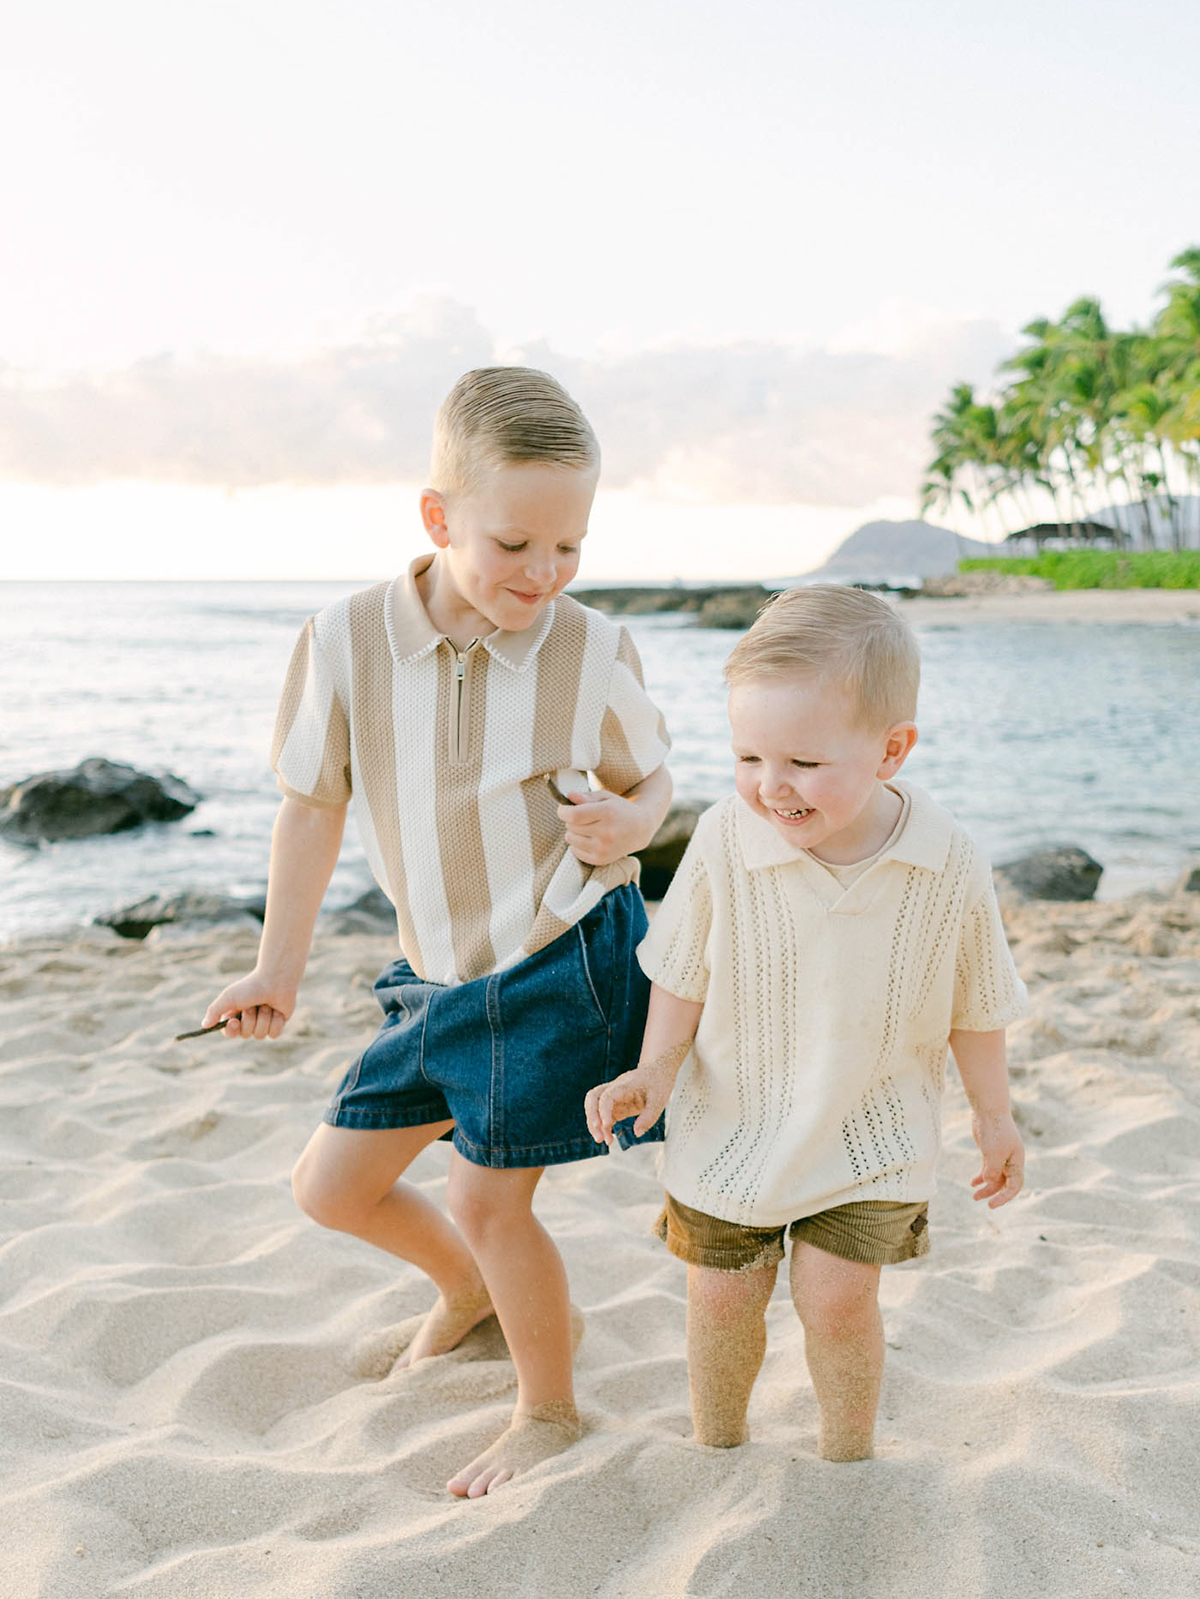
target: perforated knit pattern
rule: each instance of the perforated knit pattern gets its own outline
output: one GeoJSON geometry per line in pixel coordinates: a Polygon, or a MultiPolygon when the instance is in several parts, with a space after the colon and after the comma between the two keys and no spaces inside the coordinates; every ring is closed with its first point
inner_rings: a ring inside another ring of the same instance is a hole
{"type": "Polygon", "coordinates": [[[660,911],[655,919],[659,928],[653,940],[647,939],[641,950],[648,950],[653,942],[656,967],[656,980],[673,994],[688,1001],[699,1002],[706,998],[709,981],[707,946],[711,926],[713,898],[704,857],[698,849],[688,847],[674,875],[665,904],[669,905],[672,915],[664,919],[660,911]]]}
{"type": "Polygon", "coordinates": [[[1004,940],[988,867],[963,831],[920,790],[900,784],[911,806],[906,825],[874,864],[846,890],[818,862],[793,848],[733,795],[703,815],[681,866],[638,954],[646,973],[670,992],[705,1003],[693,1050],[681,1069],[669,1110],[663,1177],[669,1192],[683,1203],[727,1220],[770,1227],[863,1197],[913,1202],[930,1197],[939,1145],[939,1104],[950,1028],[991,1030],[1017,1018],[1025,997],[1004,940]]]}
{"type": "Polygon", "coordinates": [[[955,1028],[967,1031],[987,1031],[1005,1023],[994,1018],[1009,1016],[1021,1007],[1023,989],[1010,963],[997,966],[991,959],[991,952],[1004,937],[999,908],[993,893],[980,896],[967,913],[957,948],[952,1024],[955,1028]]]}
{"type": "Polygon", "coordinates": [[[586,787],[589,771],[608,789],[624,793],[661,765],[669,744],[661,715],[645,694],[637,653],[624,628],[562,596],[524,633],[495,633],[462,652],[433,630],[416,589],[416,578],[432,557],[424,557],[404,577],[339,601],[307,622],[293,654],[279,712],[271,758],[283,791],[308,804],[341,805],[352,795],[364,851],[377,880],[396,906],[400,945],[419,976],[449,984],[488,975],[543,947],[586,914],[609,888],[637,879],[637,861],[630,857],[599,869],[585,866],[570,854],[544,775],[552,772],[563,789],[586,787]]]}

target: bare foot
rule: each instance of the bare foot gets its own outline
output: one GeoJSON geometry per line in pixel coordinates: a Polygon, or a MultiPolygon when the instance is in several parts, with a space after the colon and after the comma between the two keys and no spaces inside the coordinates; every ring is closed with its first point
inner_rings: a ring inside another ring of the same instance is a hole
{"type": "MultiPolygon", "coordinates": [[[[411,1347],[427,1326],[431,1313],[413,1316],[367,1335],[351,1349],[347,1363],[351,1373],[362,1380],[381,1381],[394,1371],[412,1364],[411,1347]]],[[[483,1360],[510,1359],[503,1332],[494,1316],[486,1311],[473,1327],[468,1327],[454,1347],[470,1352],[471,1358],[483,1360]],[[477,1338],[468,1337],[478,1329],[477,1338]]],[[[573,1303],[570,1307],[573,1353],[577,1351],[585,1330],[584,1315],[573,1303]]]]}
{"type": "Polygon", "coordinates": [[[574,1404],[570,1401],[550,1401],[526,1413],[516,1412],[508,1428],[493,1445],[448,1482],[448,1490],[456,1496],[474,1498],[481,1497],[547,1458],[561,1452],[578,1440],[582,1429],[574,1404]]]}
{"type": "Polygon", "coordinates": [[[393,1370],[415,1365],[418,1361],[449,1352],[476,1326],[494,1313],[487,1289],[481,1284],[476,1290],[450,1299],[441,1294],[409,1345],[396,1359],[393,1370]]]}
{"type": "MultiPolygon", "coordinates": [[[[391,1369],[398,1369],[433,1355],[443,1354],[456,1347],[473,1328],[494,1315],[486,1289],[481,1289],[481,1297],[456,1301],[454,1309],[446,1306],[444,1296],[439,1299],[404,1352],[393,1363],[391,1369]]],[[[584,1314],[572,1303],[570,1308],[573,1355],[577,1351],[585,1330],[584,1314]]],[[[496,1328],[500,1344],[504,1343],[502,1330],[496,1328]]]]}

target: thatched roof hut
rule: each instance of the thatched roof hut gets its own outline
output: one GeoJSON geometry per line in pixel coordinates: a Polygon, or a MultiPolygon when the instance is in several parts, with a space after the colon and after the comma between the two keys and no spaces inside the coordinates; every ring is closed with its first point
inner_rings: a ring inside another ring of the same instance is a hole
{"type": "Polygon", "coordinates": [[[1091,547],[1118,548],[1126,544],[1126,537],[1121,529],[1111,524],[1092,521],[1078,521],[1066,523],[1042,523],[1006,535],[1005,544],[1019,546],[1025,543],[1031,544],[1039,551],[1047,544],[1053,541],[1061,543],[1065,547],[1077,547],[1083,545],[1091,547]]]}

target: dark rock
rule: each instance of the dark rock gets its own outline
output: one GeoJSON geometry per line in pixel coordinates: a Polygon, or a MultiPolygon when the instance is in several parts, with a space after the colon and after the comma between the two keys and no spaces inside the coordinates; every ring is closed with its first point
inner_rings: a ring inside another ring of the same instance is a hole
{"type": "Polygon", "coordinates": [[[72,769],[38,774],[0,791],[0,833],[12,840],[31,843],[117,833],[150,821],[173,821],[191,812],[202,798],[180,779],[168,773],[153,775],[93,756],[72,769]]]}
{"type": "Polygon", "coordinates": [[[641,863],[640,885],[646,899],[657,900],[663,897],[685,851],[699,817],[708,806],[707,802],[681,802],[672,805],[650,844],[636,854],[641,863]]]}
{"type": "Polygon", "coordinates": [[[265,896],[239,898],[192,889],[169,895],[154,895],[126,907],[103,914],[94,919],[97,924],[110,927],[125,938],[144,939],[153,928],[164,924],[229,922],[240,920],[248,914],[261,923],[265,914],[265,896]]]}
{"type": "Polygon", "coordinates": [[[770,597],[770,592],[760,584],[713,593],[701,604],[696,625],[709,628],[746,630],[750,627],[770,597]]]}
{"type": "Polygon", "coordinates": [[[743,629],[748,627],[772,592],[762,585],[713,585],[693,588],[676,584],[652,587],[626,587],[572,591],[573,598],[606,614],[619,615],[641,615],[671,612],[695,614],[699,626],[743,629]]]}
{"type": "Polygon", "coordinates": [[[195,838],[210,837],[215,837],[216,833],[213,829],[205,828],[189,830],[188,836],[195,838]]]}
{"type": "Polygon", "coordinates": [[[394,938],[396,934],[396,913],[394,905],[382,889],[376,885],[366,891],[351,903],[322,915],[321,931],[337,935],[355,934],[388,935],[394,938]]]}
{"type": "Polygon", "coordinates": [[[927,577],[919,593],[920,598],[934,598],[975,597],[995,595],[1004,596],[1051,591],[1054,586],[1051,580],[1030,575],[1006,573],[990,569],[972,571],[927,577]]]}
{"type": "Polygon", "coordinates": [[[1200,893],[1200,861],[1186,868],[1177,885],[1177,891],[1187,893],[1200,893]]]}
{"type": "Polygon", "coordinates": [[[395,905],[378,885],[374,885],[351,903],[340,908],[344,911],[359,913],[373,917],[388,924],[394,924],[396,917],[395,905]]]}
{"type": "Polygon", "coordinates": [[[640,615],[699,609],[702,599],[712,590],[696,590],[677,585],[643,587],[627,586],[611,588],[591,588],[571,592],[571,597],[581,603],[609,615],[640,615]]]}
{"type": "Polygon", "coordinates": [[[1028,898],[1063,901],[1084,901],[1093,899],[1103,870],[1102,866],[1077,846],[1053,846],[997,866],[994,872],[1000,883],[1028,898]]]}

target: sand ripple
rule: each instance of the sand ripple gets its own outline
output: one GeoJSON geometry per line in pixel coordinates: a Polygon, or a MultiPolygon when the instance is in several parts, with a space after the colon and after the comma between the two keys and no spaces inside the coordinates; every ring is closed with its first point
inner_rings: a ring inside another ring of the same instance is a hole
{"type": "MultiPolygon", "coordinates": [[[[319,942],[294,1028],[276,1045],[169,1044],[254,948],[240,928],[137,945],[94,931],[68,940],[28,939],[0,950],[0,1436],[5,1599],[405,1599],[469,1594],[684,1599],[731,1594],[956,1599],[963,1595],[1193,1596],[1200,1588],[1194,1457],[1200,1364],[1200,895],[1098,905],[1009,908],[1017,956],[1033,992],[1033,1014],[1012,1031],[1017,1108],[1030,1148],[1029,1193],[995,1216],[971,1204],[969,1111],[952,1081],[931,1258],[884,1274],[888,1358],[877,1460],[846,1467],[815,1458],[815,1409],[794,1317],[781,1288],[769,1310],[770,1348],[750,1412],[755,1441],[738,1452],[700,1450],[688,1442],[683,1271],[647,1234],[660,1197],[648,1152],[556,1170],[543,1182],[541,1211],[561,1243],[588,1329],[578,1355],[583,1441],[483,1502],[453,1501],[442,1484],[506,1425],[515,1379],[497,1328],[485,1324],[453,1355],[394,1373],[390,1363],[433,1294],[413,1270],[309,1224],[292,1206],[287,1175],[343,1062],[373,1023],[370,983],[387,949],[357,935],[319,942]]],[[[444,1190],[445,1149],[430,1150],[413,1172],[433,1198],[444,1190]]]]}

